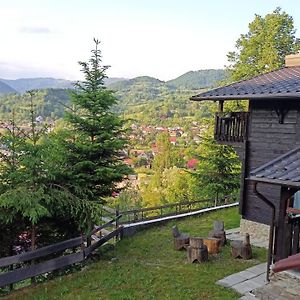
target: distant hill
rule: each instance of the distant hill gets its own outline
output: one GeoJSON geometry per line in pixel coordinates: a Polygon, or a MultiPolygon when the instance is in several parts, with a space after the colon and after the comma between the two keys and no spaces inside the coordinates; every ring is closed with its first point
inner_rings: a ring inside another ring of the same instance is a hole
{"type": "Polygon", "coordinates": [[[115,83],[108,86],[109,89],[116,91],[116,97],[120,100],[117,109],[118,111],[122,111],[126,110],[128,106],[142,104],[154,101],[162,101],[175,92],[176,88],[169,85],[165,82],[155,78],[147,76],[143,76],[121,81],[115,83]]]}
{"type": "MultiPolygon", "coordinates": [[[[49,78],[22,78],[20,79],[12,80],[4,79],[0,79],[0,83],[1,82],[12,89],[3,89],[2,94],[8,93],[15,92],[23,93],[29,90],[44,89],[74,89],[74,82],[67,80],[63,79],[49,78]]],[[[106,78],[105,81],[106,85],[108,85],[125,79],[123,78],[106,78]]],[[[0,89],[1,94],[2,89],[0,89]]]]}
{"type": "Polygon", "coordinates": [[[104,81],[106,86],[108,86],[117,82],[127,80],[126,78],[112,77],[110,78],[105,78],[104,81]]]}
{"type": "Polygon", "coordinates": [[[219,82],[223,81],[226,77],[226,71],[222,69],[208,69],[206,70],[190,71],[172,80],[168,81],[167,80],[167,84],[171,85],[177,88],[186,89],[197,89],[208,88],[216,86],[219,82]]]}
{"type": "Polygon", "coordinates": [[[140,76],[130,79],[124,79],[113,83],[108,85],[109,88],[116,91],[125,89],[132,86],[141,85],[165,85],[165,82],[155,78],[148,76],[140,76]]]}
{"type": "Polygon", "coordinates": [[[7,84],[3,82],[0,79],[0,95],[2,95],[12,93],[17,93],[17,91],[7,84]]]}
{"type": "Polygon", "coordinates": [[[22,79],[10,80],[4,79],[0,79],[0,80],[8,85],[20,93],[23,93],[29,90],[37,89],[58,88],[72,88],[74,84],[70,81],[62,79],[48,78],[20,78],[22,79]]]}
{"type": "MultiPolygon", "coordinates": [[[[130,115],[131,118],[135,118],[146,121],[149,124],[161,122],[171,125],[173,116],[176,120],[176,123],[180,123],[182,118],[189,118],[194,121],[195,115],[199,117],[209,115],[209,110],[205,108],[205,104],[193,103],[188,99],[205,87],[212,87],[225,78],[225,70],[200,70],[188,72],[177,78],[166,82],[149,76],[142,76],[131,79],[117,78],[110,78],[106,80],[108,87],[116,92],[115,94],[119,101],[117,105],[113,108],[115,112],[130,115]]],[[[0,101],[0,119],[8,117],[14,107],[18,114],[18,119],[25,120],[27,112],[22,112],[22,107],[27,106],[21,94],[26,90],[37,89],[41,90],[37,106],[37,113],[46,118],[48,117],[54,119],[61,118],[64,114],[65,107],[70,105],[70,88],[74,88],[71,81],[51,78],[26,78],[28,79],[7,80],[3,83],[0,78],[0,92],[11,93],[18,91],[20,94],[2,95],[0,101]]]]}

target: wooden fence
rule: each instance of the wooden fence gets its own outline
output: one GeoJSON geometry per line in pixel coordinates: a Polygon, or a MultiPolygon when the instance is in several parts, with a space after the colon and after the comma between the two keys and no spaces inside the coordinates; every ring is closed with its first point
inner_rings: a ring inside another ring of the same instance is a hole
{"type": "MultiPolygon", "coordinates": [[[[0,274],[0,287],[8,285],[30,278],[72,265],[72,264],[84,261],[93,251],[114,237],[118,236],[122,233],[123,227],[119,226],[107,235],[100,238],[89,246],[86,246],[86,242],[87,238],[83,236],[78,237],[44,247],[31,251],[26,252],[21,254],[0,259],[0,268],[5,268],[9,270],[0,274]],[[37,261],[48,256],[59,255],[59,257],[49,259],[39,263],[37,261]],[[69,254],[65,253],[66,249],[70,249],[69,254]]],[[[122,216],[120,214],[118,217],[101,226],[98,226],[87,236],[91,236],[103,229],[110,226],[122,216]]]]}
{"type": "Polygon", "coordinates": [[[205,208],[213,207],[220,203],[220,202],[228,204],[236,201],[236,199],[229,197],[224,198],[218,201],[210,199],[192,201],[188,202],[181,202],[159,206],[123,211],[119,212],[122,216],[118,224],[125,224],[132,223],[164,217],[168,216],[181,214],[196,211],[200,209],[205,208]]]}

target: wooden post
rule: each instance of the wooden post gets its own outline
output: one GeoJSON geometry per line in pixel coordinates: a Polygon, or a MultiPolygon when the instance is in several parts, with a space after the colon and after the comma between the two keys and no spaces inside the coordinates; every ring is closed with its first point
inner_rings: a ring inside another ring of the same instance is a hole
{"type": "Polygon", "coordinates": [[[223,112],[224,100],[219,100],[218,107],[218,111],[219,113],[223,112]]]}
{"type": "Polygon", "coordinates": [[[281,189],[280,202],[277,223],[276,221],[275,242],[275,248],[276,246],[275,253],[276,253],[275,260],[276,261],[286,258],[289,254],[289,241],[291,229],[291,225],[286,223],[286,212],[288,199],[295,193],[295,190],[293,190],[286,188],[282,187],[281,189]]]}

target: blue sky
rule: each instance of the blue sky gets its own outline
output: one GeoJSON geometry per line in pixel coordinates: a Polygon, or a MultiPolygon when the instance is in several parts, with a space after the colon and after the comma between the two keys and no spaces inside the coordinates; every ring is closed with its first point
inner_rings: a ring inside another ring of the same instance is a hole
{"type": "Polygon", "coordinates": [[[77,63],[80,60],[88,60],[94,37],[100,38],[104,64],[112,65],[107,74],[112,77],[124,77],[128,78],[144,75],[148,75],[164,80],[172,79],[188,71],[211,68],[223,68],[227,63],[226,54],[234,49],[235,42],[240,34],[248,32],[248,25],[254,18],[255,13],[262,15],[269,13],[279,6],[294,18],[294,22],[298,37],[300,37],[300,13],[298,2],[292,0],[280,1],[261,1],[255,0],[249,1],[223,0],[207,1],[197,0],[174,1],[163,0],[38,0],[0,0],[0,34],[1,38],[0,57],[0,78],[47,77],[65,78],[73,80],[81,79],[80,69],[77,63]]]}

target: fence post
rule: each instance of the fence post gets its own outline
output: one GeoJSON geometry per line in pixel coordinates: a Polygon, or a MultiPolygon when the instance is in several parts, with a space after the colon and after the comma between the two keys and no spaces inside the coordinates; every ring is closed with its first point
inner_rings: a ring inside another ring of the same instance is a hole
{"type": "MultiPolygon", "coordinates": [[[[115,214],[116,220],[115,228],[116,230],[119,226],[119,221],[118,217],[120,214],[119,209],[119,205],[117,205],[115,214]]],[[[116,242],[120,240],[120,237],[118,233],[116,236],[116,242]]]]}

